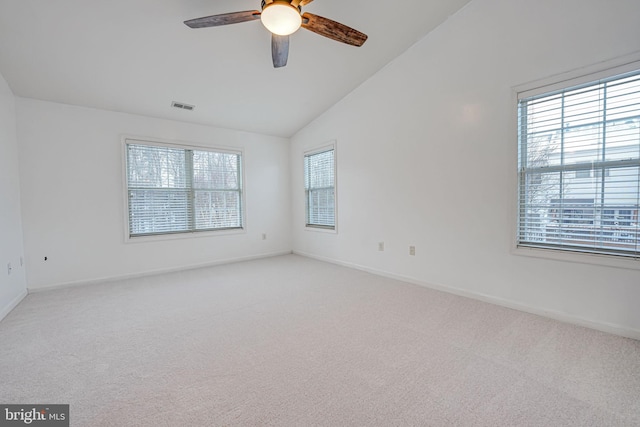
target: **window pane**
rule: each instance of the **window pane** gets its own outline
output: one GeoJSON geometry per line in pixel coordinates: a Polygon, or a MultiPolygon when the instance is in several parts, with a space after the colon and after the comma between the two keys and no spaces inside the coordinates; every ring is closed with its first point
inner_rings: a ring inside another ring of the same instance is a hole
{"type": "Polygon", "coordinates": [[[309,218],[308,223],[311,224],[325,226],[332,226],[335,224],[334,209],[335,202],[334,197],[334,188],[328,189],[312,190],[308,192],[309,204],[309,218]]]}
{"type": "Polygon", "coordinates": [[[186,188],[185,154],[185,150],[163,147],[146,146],[136,145],[128,145],[128,181],[129,187],[144,188],[186,188]]]}
{"type": "Polygon", "coordinates": [[[599,86],[584,88],[563,93],[564,98],[563,115],[564,128],[597,124],[602,121],[603,107],[603,89],[599,86]]]}
{"type": "Polygon", "coordinates": [[[204,191],[200,190],[195,192],[195,214],[196,228],[199,229],[234,228],[241,227],[241,200],[239,192],[231,191],[204,191]]]}
{"type": "Polygon", "coordinates": [[[308,184],[307,188],[311,189],[316,188],[325,188],[334,186],[334,150],[323,152],[306,157],[307,166],[308,184]]]}
{"type": "Polygon", "coordinates": [[[562,116],[561,112],[562,104],[562,96],[556,95],[530,101],[527,105],[528,111],[526,119],[528,134],[534,136],[541,134],[552,134],[560,130],[562,125],[562,116]]]}
{"type": "Polygon", "coordinates": [[[150,190],[129,190],[130,234],[133,235],[176,232],[188,230],[189,218],[188,191],[182,190],[150,190]]]}
{"type": "Polygon", "coordinates": [[[211,152],[199,151],[194,151],[193,156],[194,188],[205,189],[240,189],[239,169],[239,156],[235,154],[211,152]]]}
{"type": "Polygon", "coordinates": [[[526,176],[529,185],[521,187],[520,204],[520,216],[521,220],[520,225],[520,235],[524,240],[532,242],[545,242],[546,224],[558,221],[559,215],[556,201],[560,198],[561,190],[561,173],[555,172],[553,173],[533,173],[526,176]]]}
{"type": "Polygon", "coordinates": [[[609,122],[606,127],[606,147],[605,160],[615,160],[636,159],[640,158],[640,118],[625,120],[609,122]]]}
{"type": "Polygon", "coordinates": [[[604,140],[600,124],[597,125],[589,125],[568,129],[563,132],[563,159],[560,163],[565,164],[588,163],[602,160],[602,146],[604,140]]]}
{"type": "Polygon", "coordinates": [[[640,76],[633,76],[633,77],[622,79],[614,83],[607,84],[607,120],[620,120],[624,121],[628,119],[637,118],[638,112],[638,102],[640,98],[640,76]]]}

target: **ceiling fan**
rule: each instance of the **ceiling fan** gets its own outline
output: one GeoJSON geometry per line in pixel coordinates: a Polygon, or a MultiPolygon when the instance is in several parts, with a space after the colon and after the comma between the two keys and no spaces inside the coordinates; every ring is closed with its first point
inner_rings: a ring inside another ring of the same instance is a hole
{"type": "Polygon", "coordinates": [[[261,4],[262,12],[255,10],[227,13],[188,20],[183,22],[191,28],[206,28],[251,21],[260,19],[265,27],[272,33],[272,56],[274,68],[284,67],[287,63],[289,48],[289,36],[301,27],[328,38],[357,47],[362,46],[367,39],[367,35],[345,25],[320,16],[308,13],[302,13],[302,8],[314,0],[262,0],[261,4]]]}

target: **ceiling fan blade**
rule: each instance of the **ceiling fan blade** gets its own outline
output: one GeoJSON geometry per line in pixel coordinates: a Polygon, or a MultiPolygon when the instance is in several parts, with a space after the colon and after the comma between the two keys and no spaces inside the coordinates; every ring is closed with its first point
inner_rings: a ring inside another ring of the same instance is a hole
{"type": "Polygon", "coordinates": [[[272,34],[272,56],[274,68],[278,68],[286,66],[288,57],[289,49],[289,36],[283,36],[272,34]]]}
{"type": "Polygon", "coordinates": [[[306,28],[306,29],[331,39],[354,46],[362,46],[369,36],[345,25],[326,18],[308,13],[302,13],[303,20],[302,27],[306,28]]]}
{"type": "Polygon", "coordinates": [[[202,28],[219,26],[244,22],[260,19],[261,12],[255,10],[250,11],[245,11],[222,14],[188,20],[183,22],[191,28],[202,28]]]}
{"type": "Polygon", "coordinates": [[[301,0],[299,4],[301,6],[305,6],[313,1],[314,0],[301,0]]]}

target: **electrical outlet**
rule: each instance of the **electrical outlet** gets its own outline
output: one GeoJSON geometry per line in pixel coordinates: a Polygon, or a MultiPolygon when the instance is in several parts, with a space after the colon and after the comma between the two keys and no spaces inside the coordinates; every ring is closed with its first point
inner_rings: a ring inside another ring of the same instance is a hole
{"type": "Polygon", "coordinates": [[[264,233],[262,235],[262,240],[266,240],[267,239],[267,235],[268,234],[264,233]]]}
{"type": "Polygon", "coordinates": [[[378,251],[384,251],[384,242],[379,242],[378,245],[378,251]]]}
{"type": "Polygon", "coordinates": [[[409,255],[414,256],[415,256],[415,246],[409,246],[409,255]]]}
{"type": "Polygon", "coordinates": [[[10,275],[12,271],[12,265],[13,264],[9,263],[7,265],[7,274],[10,275]]]}

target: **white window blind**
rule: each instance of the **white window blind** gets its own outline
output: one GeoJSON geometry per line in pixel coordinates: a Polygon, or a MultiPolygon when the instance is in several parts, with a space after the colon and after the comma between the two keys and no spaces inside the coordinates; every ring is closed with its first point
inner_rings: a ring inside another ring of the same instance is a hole
{"type": "Polygon", "coordinates": [[[637,71],[526,98],[519,99],[519,201],[518,246],[524,246],[640,258],[640,224],[638,215],[640,200],[640,71],[637,71]]]}
{"type": "Polygon", "coordinates": [[[318,227],[331,229],[335,229],[335,151],[333,148],[326,150],[304,155],[304,176],[306,199],[306,225],[310,227],[318,227]]]}
{"type": "Polygon", "coordinates": [[[243,224],[242,206],[241,153],[236,153],[186,149],[177,147],[146,145],[130,142],[126,143],[126,168],[128,199],[129,237],[164,234],[242,228],[243,224]]]}

